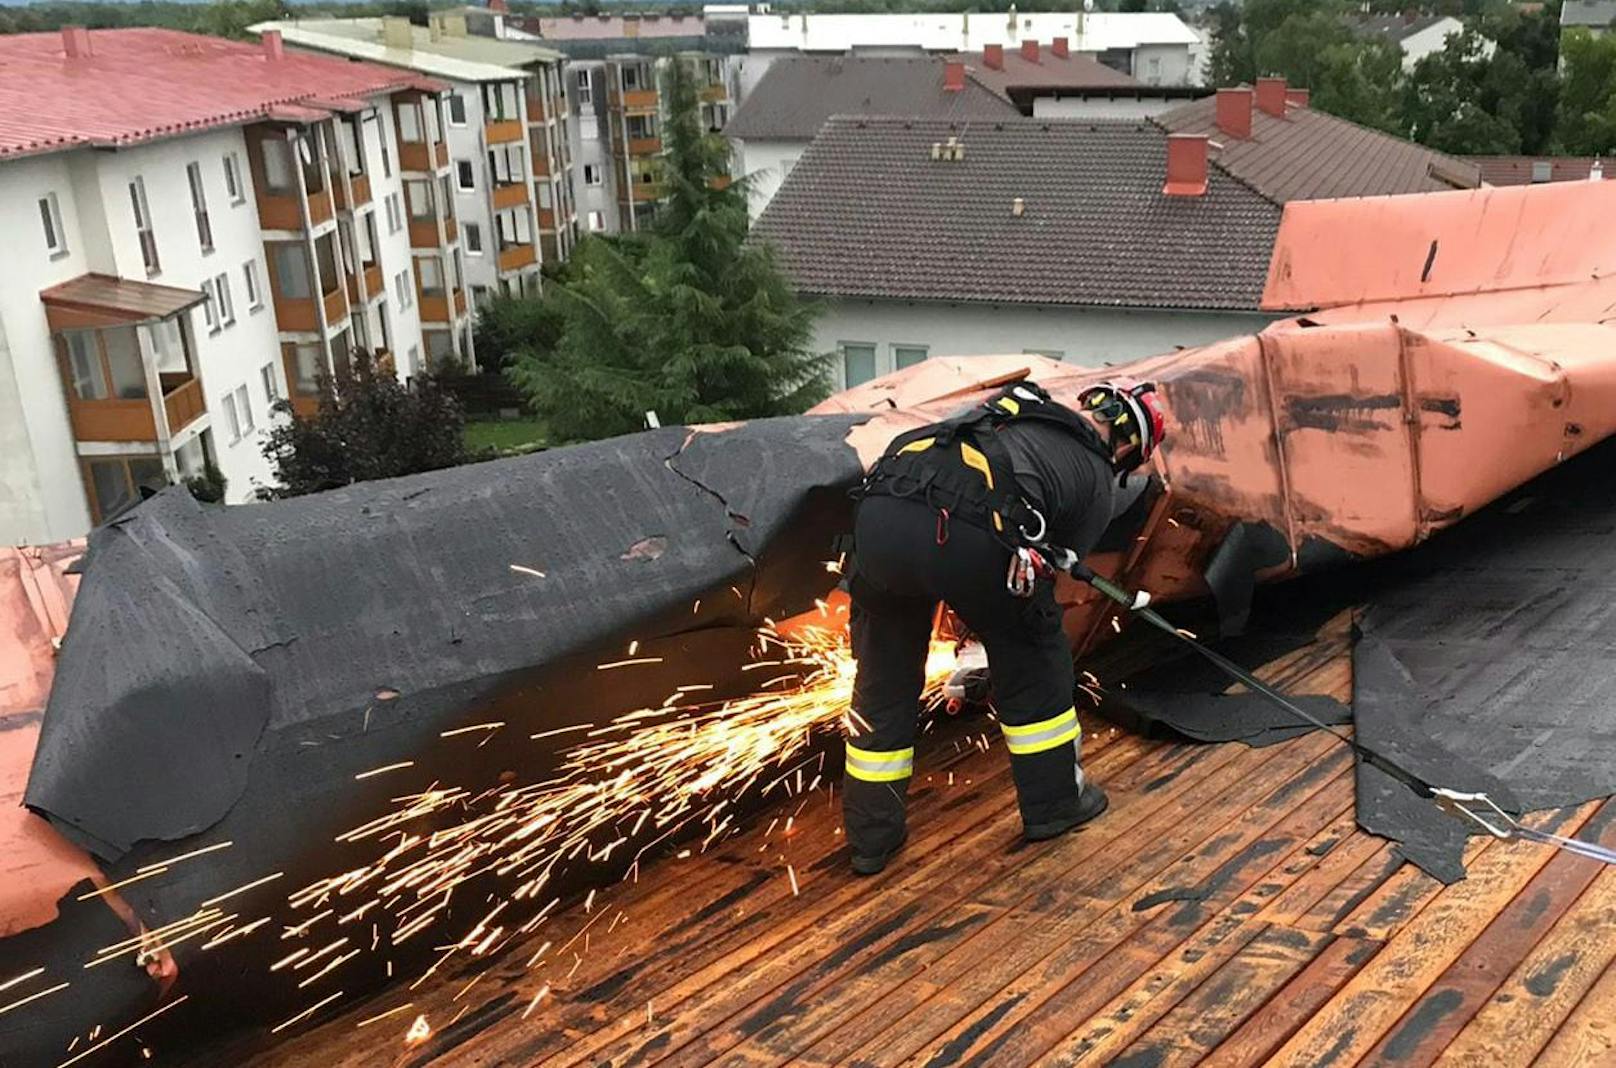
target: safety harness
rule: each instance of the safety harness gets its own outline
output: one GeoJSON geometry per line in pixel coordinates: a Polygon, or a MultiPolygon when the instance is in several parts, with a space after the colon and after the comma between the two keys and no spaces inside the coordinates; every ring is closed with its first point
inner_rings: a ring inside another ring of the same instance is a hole
{"type": "Polygon", "coordinates": [[[1034,383],[1015,383],[959,416],[897,436],[854,494],[855,498],[872,496],[921,497],[937,514],[937,543],[947,543],[950,521],[957,518],[988,530],[1013,551],[1042,542],[1048,532],[1046,519],[1020,492],[1009,453],[997,433],[1009,425],[1041,422],[1065,430],[1109,464],[1112,453],[1085,418],[1053,400],[1048,392],[1034,383]]]}

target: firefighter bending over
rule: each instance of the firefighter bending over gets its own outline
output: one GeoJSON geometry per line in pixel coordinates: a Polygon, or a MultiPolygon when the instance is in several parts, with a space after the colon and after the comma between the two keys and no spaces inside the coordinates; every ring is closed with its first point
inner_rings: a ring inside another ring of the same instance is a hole
{"type": "Polygon", "coordinates": [[[1085,556],[1113,516],[1113,500],[1128,473],[1149,459],[1165,432],[1152,385],[1097,385],[1082,392],[1077,412],[1053,401],[1042,388],[1023,381],[960,416],[900,435],[874,466],[860,491],[850,583],[852,649],[858,663],[853,702],[855,732],[846,748],[844,820],[855,873],[879,873],[906,840],[905,796],[913,768],[913,748],[935,607],[945,602],[984,645],[989,661],[995,710],[1007,745],[1026,839],[1050,839],[1099,816],[1108,804],[1103,790],[1083,779],[1080,762],[1081,733],[1074,707],[1074,664],[1053,592],[1053,573],[1035,547],[1061,547],[1085,556]]]}

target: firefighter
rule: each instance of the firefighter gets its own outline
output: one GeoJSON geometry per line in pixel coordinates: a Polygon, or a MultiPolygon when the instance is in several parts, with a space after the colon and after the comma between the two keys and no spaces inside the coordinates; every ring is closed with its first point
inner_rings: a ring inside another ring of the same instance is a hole
{"type": "Polygon", "coordinates": [[[913,747],[936,604],[945,602],[985,647],[991,671],[993,703],[1010,756],[1026,840],[1056,837],[1101,815],[1108,803],[1103,789],[1084,780],[1080,766],[1081,731],[1074,708],[1074,664],[1054,596],[1053,575],[1038,547],[1063,547],[1085,556],[1112,518],[1114,500],[1134,469],[1148,461],[1166,432],[1152,384],[1100,384],[1082,392],[1077,411],[1054,401],[1038,385],[1022,381],[958,417],[905,433],[893,442],[859,489],[850,580],[852,650],[858,663],[845,767],[844,820],[855,873],[879,873],[906,839],[905,795],[913,769],[913,747]]]}

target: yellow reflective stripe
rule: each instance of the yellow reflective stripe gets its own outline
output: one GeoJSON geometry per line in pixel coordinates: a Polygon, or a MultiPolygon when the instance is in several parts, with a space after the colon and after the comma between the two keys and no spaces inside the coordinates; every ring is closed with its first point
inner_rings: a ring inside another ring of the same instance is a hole
{"type": "Polygon", "coordinates": [[[997,403],[1000,407],[1014,415],[1019,413],[1019,402],[1010,397],[1006,396],[998,399],[997,403]]]}
{"type": "Polygon", "coordinates": [[[935,441],[935,437],[927,437],[909,443],[901,447],[898,451],[899,455],[906,453],[923,451],[933,445],[935,441]]]}
{"type": "Polygon", "coordinates": [[[1041,752],[1076,741],[1081,736],[1081,727],[1073,708],[1057,716],[1035,723],[1017,726],[1001,724],[1001,729],[1005,737],[1007,746],[1012,754],[1023,755],[1041,752]]]}
{"type": "Polygon", "coordinates": [[[892,751],[867,751],[848,743],[846,747],[846,769],[849,775],[860,780],[872,782],[890,782],[910,777],[913,769],[913,747],[892,751]]]}
{"type": "Polygon", "coordinates": [[[990,490],[994,488],[994,482],[990,466],[985,455],[967,442],[960,442],[961,456],[964,463],[982,474],[990,490]]]}

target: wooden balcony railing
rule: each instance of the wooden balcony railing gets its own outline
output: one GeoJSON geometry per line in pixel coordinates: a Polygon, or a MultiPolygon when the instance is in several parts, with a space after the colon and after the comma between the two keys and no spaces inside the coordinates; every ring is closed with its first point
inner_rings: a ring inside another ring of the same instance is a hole
{"type": "Polygon", "coordinates": [[[371,202],[372,196],[368,175],[358,175],[350,178],[349,182],[353,190],[353,203],[349,204],[346,188],[341,184],[334,185],[334,189],[336,205],[339,210],[350,211],[363,207],[371,202]]]}
{"type": "Polygon", "coordinates": [[[495,210],[498,211],[526,204],[529,196],[527,183],[523,182],[513,182],[496,186],[493,191],[492,198],[495,210]]]}
{"type": "Polygon", "coordinates": [[[285,332],[314,332],[319,330],[319,322],[314,299],[282,298],[276,297],[274,301],[278,329],[285,332]]]}
{"type": "Polygon", "coordinates": [[[698,94],[702,101],[710,103],[723,101],[727,99],[727,87],[721,83],[715,83],[703,87],[698,94]]]}
{"type": "Polygon", "coordinates": [[[439,322],[449,322],[451,318],[449,310],[449,302],[447,296],[441,290],[431,295],[423,293],[419,295],[418,302],[420,318],[424,321],[439,322]]]}
{"type": "Polygon", "coordinates": [[[339,286],[323,296],[327,325],[333,325],[348,317],[348,304],[347,295],[343,287],[339,286]]]}
{"type": "Polygon", "coordinates": [[[613,91],[609,96],[609,106],[614,109],[629,111],[655,111],[659,104],[658,90],[653,89],[640,89],[636,90],[627,90],[620,93],[613,91]]]}
{"type": "Polygon", "coordinates": [[[423,141],[413,143],[401,143],[398,149],[401,170],[412,172],[432,172],[448,164],[448,150],[445,142],[439,142],[430,150],[423,141]]]}
{"type": "Polygon", "coordinates": [[[640,138],[630,138],[628,142],[628,153],[632,156],[649,156],[659,154],[662,149],[662,143],[660,137],[644,137],[640,138]]]}
{"type": "Polygon", "coordinates": [[[177,433],[206,411],[200,380],[192,375],[160,375],[163,382],[165,411],[171,434],[177,433]],[[171,387],[170,379],[174,380],[171,387]]]}
{"type": "Polygon", "coordinates": [[[436,220],[432,218],[411,219],[408,225],[411,247],[418,249],[438,248],[440,241],[436,220]]]}
{"type": "Polygon", "coordinates": [[[518,120],[496,120],[485,123],[485,137],[488,144],[492,145],[520,141],[524,134],[522,123],[518,120]]]}
{"type": "Polygon", "coordinates": [[[309,194],[308,200],[311,225],[318,225],[332,218],[335,210],[332,196],[329,189],[309,194]]]}
{"type": "Polygon", "coordinates": [[[263,230],[303,231],[303,219],[296,194],[282,195],[271,194],[260,190],[257,196],[257,202],[260,225],[263,230]]]}
{"type": "Polygon", "coordinates": [[[536,246],[532,244],[508,246],[500,251],[497,258],[499,271],[504,272],[517,270],[537,262],[537,253],[536,246]]]}

